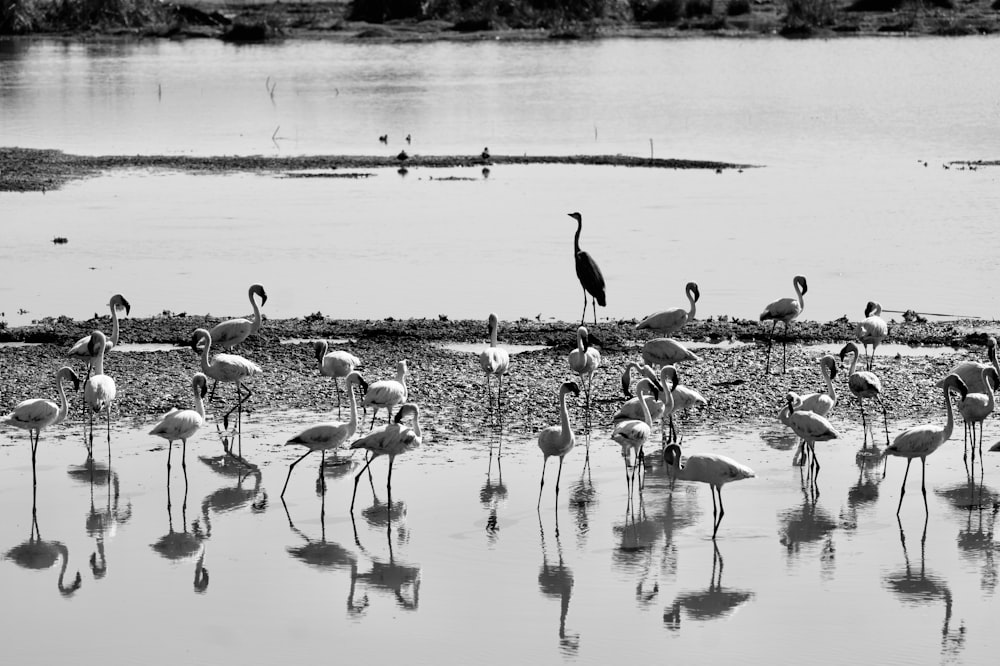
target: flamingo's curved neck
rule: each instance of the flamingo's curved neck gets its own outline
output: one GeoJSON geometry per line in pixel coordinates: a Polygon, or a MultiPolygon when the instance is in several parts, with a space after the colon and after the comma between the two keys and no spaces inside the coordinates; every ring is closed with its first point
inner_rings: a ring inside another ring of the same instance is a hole
{"type": "Polygon", "coordinates": [[[406,382],[406,371],[402,368],[397,371],[397,381],[403,386],[404,392],[404,401],[408,393],[408,390],[406,382]]]}
{"type": "Polygon", "coordinates": [[[988,399],[988,404],[987,406],[990,413],[994,412],[995,406],[995,394],[992,383],[988,376],[988,372],[984,370],[982,377],[988,399]]]}
{"type": "Polygon", "coordinates": [[[560,390],[560,414],[561,432],[563,439],[567,439],[573,435],[570,426],[566,395],[567,395],[567,390],[560,390]]]}
{"type": "Polygon", "coordinates": [[[59,591],[65,595],[73,592],[79,585],[72,585],[68,587],[64,585],[64,578],[68,565],[68,550],[64,545],[59,544],[58,549],[62,559],[62,563],[57,583],[59,591]]]}
{"type": "Polygon", "coordinates": [[[943,392],[944,394],[944,398],[947,411],[947,420],[944,432],[944,441],[947,441],[952,435],[954,424],[954,418],[952,402],[950,396],[950,387],[946,385],[943,392]]]}
{"type": "Polygon", "coordinates": [[[498,324],[494,323],[491,323],[490,330],[490,347],[497,347],[498,328],[498,324]]]}
{"type": "Polygon", "coordinates": [[[210,337],[203,337],[202,338],[204,345],[201,355],[201,369],[206,374],[210,373],[209,353],[210,351],[211,341],[210,337]]]}
{"type": "Polygon", "coordinates": [[[652,427],[652,418],[646,402],[646,388],[644,385],[641,389],[637,389],[637,394],[639,399],[639,403],[643,414],[643,419],[647,426],[652,427]]]}
{"type": "Polygon", "coordinates": [[[195,411],[204,419],[206,415],[203,400],[201,394],[201,385],[197,383],[193,387],[194,395],[195,411]]]}
{"type": "Polygon", "coordinates": [[[417,438],[422,438],[419,421],[419,411],[414,413],[413,418],[413,431],[417,438]]]}
{"type": "Polygon", "coordinates": [[[61,375],[57,375],[57,385],[60,403],[60,405],[55,422],[58,423],[62,422],[68,416],[68,402],[63,383],[63,379],[61,375]]]}
{"type": "Polygon", "coordinates": [[[249,297],[253,310],[253,319],[251,329],[251,335],[257,334],[261,326],[261,317],[259,307],[254,296],[252,289],[249,293],[249,297]]]}
{"type": "Polygon", "coordinates": [[[113,323],[111,341],[106,346],[107,350],[116,346],[119,342],[120,326],[116,303],[112,302],[110,306],[112,318],[112,325],[113,323]]]}
{"type": "Polygon", "coordinates": [[[996,370],[1000,373],[1000,362],[998,362],[998,358],[996,348],[995,346],[988,348],[988,356],[991,363],[996,370]]]}
{"type": "Polygon", "coordinates": [[[355,395],[354,388],[355,380],[347,381],[347,386],[350,410],[350,419],[348,423],[348,437],[353,436],[357,429],[358,417],[357,405],[355,395]]]}
{"type": "Polygon", "coordinates": [[[688,313],[688,317],[690,320],[694,320],[696,315],[696,301],[694,297],[693,289],[687,289],[686,292],[690,305],[690,309],[688,313]]]}
{"type": "Polygon", "coordinates": [[[852,354],[852,358],[848,373],[848,376],[854,375],[858,358],[857,350],[852,350],[850,353],[852,354]]]}
{"type": "Polygon", "coordinates": [[[804,308],[804,297],[801,286],[799,280],[795,280],[794,285],[796,293],[800,308],[804,308]]]}
{"type": "Polygon", "coordinates": [[[832,380],[831,375],[825,363],[821,366],[823,375],[826,381],[828,394],[833,401],[834,407],[836,404],[838,399],[835,386],[832,380]]]}
{"type": "Polygon", "coordinates": [[[107,347],[106,342],[98,352],[96,356],[92,359],[93,375],[103,375],[104,371],[103,364],[105,351],[107,347]]]}
{"type": "Polygon", "coordinates": [[[584,337],[582,333],[578,331],[577,338],[578,338],[577,349],[580,353],[584,353],[586,351],[586,347],[584,343],[584,337]]]}

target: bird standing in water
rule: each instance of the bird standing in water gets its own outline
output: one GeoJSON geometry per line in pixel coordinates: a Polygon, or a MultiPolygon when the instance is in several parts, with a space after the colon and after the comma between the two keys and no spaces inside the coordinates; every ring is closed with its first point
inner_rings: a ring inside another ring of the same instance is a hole
{"type": "Polygon", "coordinates": [[[772,321],[772,327],[767,339],[767,358],[765,370],[765,374],[769,374],[769,364],[773,335],[778,322],[784,322],[784,336],[782,341],[783,349],[783,358],[782,373],[784,374],[786,367],[786,347],[789,323],[800,315],[804,307],[803,297],[807,290],[807,282],[805,277],[799,274],[793,278],[793,285],[796,292],[796,298],[783,298],[769,303],[760,314],[759,318],[761,322],[772,321]]]}
{"type": "Polygon", "coordinates": [[[589,253],[580,249],[579,240],[582,229],[582,215],[578,212],[567,214],[577,221],[578,225],[574,239],[574,251],[576,272],[584,292],[584,302],[583,313],[581,317],[581,326],[584,322],[585,318],[587,295],[590,293],[593,309],[595,327],[597,325],[595,302],[603,307],[606,307],[605,281],[600,269],[589,253]]]}
{"type": "Polygon", "coordinates": [[[203,425],[205,414],[203,399],[207,392],[207,376],[200,372],[193,375],[191,384],[193,389],[195,408],[180,410],[175,408],[163,416],[163,419],[148,433],[168,440],[168,458],[167,465],[168,473],[171,467],[172,443],[178,439],[182,440],[182,466],[186,471],[186,440],[194,435],[197,430],[203,425]]]}
{"type": "Polygon", "coordinates": [[[104,411],[108,420],[107,439],[110,465],[111,450],[110,439],[110,415],[111,405],[115,398],[117,390],[115,380],[104,373],[104,357],[107,346],[107,339],[103,332],[96,330],[91,334],[88,346],[89,352],[92,357],[93,373],[86,382],[84,386],[84,398],[90,409],[88,452],[88,457],[92,456],[93,440],[93,413],[104,411]]]}
{"type": "Polygon", "coordinates": [[[881,317],[882,307],[879,302],[869,301],[865,309],[865,319],[858,323],[855,332],[857,339],[862,342],[866,356],[866,370],[873,371],[874,357],[877,347],[888,336],[888,329],[885,320],[881,317]],[[869,358],[867,350],[868,345],[872,346],[871,356],[869,358]]]}
{"type": "Polygon", "coordinates": [[[329,347],[327,341],[316,341],[314,345],[315,355],[319,363],[321,376],[334,377],[335,385],[335,392],[337,396],[338,418],[341,414],[341,408],[339,384],[338,379],[348,377],[360,364],[360,360],[352,354],[343,350],[328,351],[329,347]]]}
{"type": "Polygon", "coordinates": [[[576,383],[571,381],[562,383],[559,393],[560,425],[549,426],[538,433],[538,445],[543,454],[543,470],[541,478],[538,502],[539,508],[544,484],[545,469],[548,458],[554,455],[559,457],[559,470],[556,483],[555,494],[557,503],[562,466],[564,457],[572,450],[575,444],[575,437],[569,422],[569,417],[567,405],[567,394],[572,393],[579,397],[580,389],[576,383]]]}
{"type": "Polygon", "coordinates": [[[677,444],[669,444],[664,451],[664,461],[673,480],[689,480],[705,483],[711,487],[713,503],[713,530],[712,539],[715,540],[718,529],[724,516],[724,508],[721,495],[722,486],[727,483],[757,476],[752,469],[726,456],[708,453],[696,453],[686,457],[682,465],[681,447],[677,444]],[[718,515],[716,511],[716,494],[718,494],[718,515]]]}

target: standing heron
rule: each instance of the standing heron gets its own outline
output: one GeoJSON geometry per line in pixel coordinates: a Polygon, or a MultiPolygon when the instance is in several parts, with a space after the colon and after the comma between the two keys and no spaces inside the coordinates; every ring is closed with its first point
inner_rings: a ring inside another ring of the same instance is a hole
{"type": "Polygon", "coordinates": [[[488,333],[490,340],[490,346],[483,350],[479,356],[480,365],[485,374],[488,402],[491,403],[490,376],[498,376],[498,387],[497,410],[499,414],[500,409],[502,382],[503,376],[509,372],[510,359],[508,351],[497,346],[498,319],[496,313],[490,313],[488,320],[488,333]]]}
{"type": "Polygon", "coordinates": [[[36,453],[41,431],[48,426],[57,424],[65,420],[68,413],[68,403],[63,384],[63,380],[69,380],[73,382],[74,390],[79,390],[80,379],[69,366],[63,366],[55,374],[57,388],[59,396],[59,404],[43,398],[28,399],[18,404],[13,411],[0,419],[0,423],[23,429],[28,430],[32,453],[33,485],[37,485],[35,470],[36,453]]]}
{"type": "Polygon", "coordinates": [[[584,292],[584,302],[583,313],[581,317],[581,326],[584,322],[585,318],[587,295],[590,293],[594,317],[594,325],[596,325],[596,304],[606,307],[605,281],[602,273],[596,262],[589,253],[580,249],[579,240],[582,229],[582,215],[578,212],[574,212],[567,215],[577,221],[577,228],[574,239],[574,251],[576,272],[584,292]]]}
{"type": "Polygon", "coordinates": [[[863,403],[864,399],[871,398],[879,404],[883,412],[886,440],[886,445],[889,446],[889,440],[887,424],[887,410],[881,396],[882,392],[881,381],[878,376],[869,371],[855,371],[860,351],[856,342],[849,342],[844,346],[839,355],[842,362],[847,354],[853,354],[848,373],[848,386],[851,392],[859,401],[865,432],[865,446],[867,441],[867,426],[863,403]]]}
{"type": "Polygon", "coordinates": [[[544,486],[545,467],[549,457],[554,455],[559,457],[559,468],[555,489],[556,505],[558,500],[559,485],[564,456],[572,450],[575,444],[575,437],[569,421],[569,415],[567,405],[567,394],[572,393],[579,397],[580,389],[576,382],[569,381],[562,384],[559,391],[560,425],[550,426],[539,432],[537,440],[538,446],[543,454],[543,469],[541,478],[538,502],[539,508],[544,486]]]}
{"type": "MultiPolygon", "coordinates": [[[[127,317],[130,313],[130,303],[120,294],[116,294],[111,297],[109,304],[112,320],[112,331],[111,340],[107,342],[105,351],[109,351],[118,345],[120,329],[118,310],[123,308],[127,317]]],[[[88,335],[77,341],[68,352],[69,356],[87,361],[87,378],[90,373],[93,357],[89,350],[90,336],[88,335]]]]}
{"type": "Polygon", "coordinates": [[[865,319],[858,323],[855,330],[855,334],[858,340],[862,342],[866,356],[866,370],[873,370],[875,351],[888,334],[888,329],[885,320],[881,317],[882,307],[880,303],[870,300],[865,307],[865,319]],[[872,346],[871,358],[868,357],[868,345],[872,346]]]}
{"type": "Polygon", "coordinates": [[[171,468],[172,444],[178,439],[182,441],[182,468],[186,471],[186,440],[194,435],[197,430],[204,424],[205,412],[203,399],[207,393],[207,376],[200,372],[193,375],[191,383],[194,397],[194,409],[177,410],[177,408],[171,409],[149,433],[163,438],[168,441],[168,455],[167,466],[168,474],[171,468]]]}
{"type": "Polygon", "coordinates": [[[347,378],[361,363],[357,357],[347,351],[341,350],[328,351],[330,345],[325,341],[318,341],[313,343],[315,355],[318,361],[321,375],[334,378],[335,386],[335,392],[337,396],[338,418],[341,414],[341,407],[339,383],[339,378],[347,378]]]}
{"type": "Polygon", "coordinates": [[[652,314],[644,319],[637,325],[635,329],[649,329],[667,336],[671,335],[681,329],[687,322],[695,320],[696,304],[700,297],[700,292],[698,286],[695,282],[688,282],[684,289],[690,305],[690,309],[674,308],[652,314]]]}
{"type": "Polygon", "coordinates": [[[93,415],[102,411],[106,412],[107,422],[107,439],[110,465],[111,452],[110,435],[110,416],[111,406],[116,397],[117,390],[115,380],[104,373],[104,357],[107,346],[107,340],[105,334],[98,330],[91,333],[88,349],[93,359],[92,363],[93,373],[86,381],[84,387],[84,395],[86,403],[90,406],[88,453],[88,457],[92,457],[93,441],[93,415]]]}
{"type": "Polygon", "coordinates": [[[914,458],[920,457],[922,465],[922,482],[921,486],[926,512],[927,505],[925,481],[926,473],[926,457],[934,452],[949,439],[953,431],[954,417],[950,394],[952,390],[957,391],[963,400],[969,390],[958,375],[949,374],[944,380],[943,393],[947,416],[946,426],[930,424],[911,427],[895,437],[892,444],[886,448],[886,455],[907,458],[907,465],[900,493],[900,498],[897,510],[898,517],[905,492],[905,486],[910,464],[914,458]]]}
{"type": "Polygon", "coordinates": [[[683,464],[681,447],[677,444],[669,444],[664,451],[663,456],[672,480],[687,480],[705,483],[711,487],[713,503],[713,529],[712,540],[716,539],[718,529],[724,516],[724,508],[721,495],[722,486],[727,483],[755,477],[755,473],[751,468],[723,455],[707,453],[697,453],[687,456],[683,464]],[[718,494],[718,516],[716,512],[716,494],[718,494]]]}
{"type": "Polygon", "coordinates": [[[786,367],[786,347],[789,323],[800,315],[804,307],[803,297],[807,291],[807,282],[805,276],[798,275],[793,278],[793,285],[796,292],[796,298],[783,298],[769,303],[759,315],[760,322],[772,321],[772,327],[767,339],[768,344],[765,374],[769,374],[769,363],[773,336],[776,326],[779,321],[784,324],[783,357],[782,373],[784,374],[786,367]]]}

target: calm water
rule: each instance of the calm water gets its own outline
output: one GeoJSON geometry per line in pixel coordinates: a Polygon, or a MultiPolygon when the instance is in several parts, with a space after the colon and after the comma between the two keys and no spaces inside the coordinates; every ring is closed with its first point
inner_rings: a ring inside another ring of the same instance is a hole
{"type": "Polygon", "coordinates": [[[31,459],[23,432],[0,433],[0,554],[0,585],[10,603],[0,604],[5,658],[13,663],[47,663],[70,658],[100,635],[103,663],[131,663],[139,653],[152,664],[301,661],[331,649],[385,663],[402,659],[421,664],[474,660],[484,663],[609,663],[626,650],[637,661],[660,659],[668,651],[692,664],[745,660],[792,664],[822,648],[825,661],[887,663],[985,663],[1000,647],[993,620],[997,578],[995,454],[987,454],[985,473],[970,485],[954,440],[927,462],[929,517],[923,546],[924,515],[915,468],[901,515],[903,542],[895,514],[904,465],[893,459],[883,482],[880,467],[856,462],[861,428],[852,421],[835,421],[845,438],[817,447],[822,466],[817,499],[804,492],[799,470],[790,465],[793,438],[775,424],[689,425],[686,450],[724,452],[754,467],[758,477],[725,487],[726,512],[714,565],[709,489],[680,482],[672,492],[661,468],[650,469],[645,489],[629,511],[619,449],[602,427],[591,436],[589,469],[583,439],[566,459],[558,505],[553,496],[556,467],[551,460],[540,512],[536,511],[541,458],[532,438],[511,438],[484,428],[477,439],[453,442],[446,433],[426,438],[423,448],[396,460],[391,510],[386,504],[384,459],[373,465],[377,502],[363,479],[353,524],[348,510],[356,466],[331,469],[325,501],[315,494],[316,459],[307,458],[292,475],[284,506],[279,498],[288,463],[299,453],[281,446],[284,440],[327,415],[306,413],[256,414],[244,423],[244,454],[261,468],[245,477],[217,463],[222,449],[210,423],[189,442],[187,483],[176,450],[169,482],[161,442],[145,434],[154,422],[115,423],[111,475],[100,444],[92,482],[77,422],[45,432],[38,451],[37,524],[41,539],[66,546],[69,567],[59,590],[60,555],[33,567],[13,556],[32,531],[31,459]],[[58,627],[59,641],[49,640],[39,627],[58,627]],[[69,591],[78,570],[81,586],[69,591]],[[209,570],[207,587],[198,567],[209,570]]]}
{"type": "Polygon", "coordinates": [[[0,42],[0,143],[91,153],[255,154],[344,153],[478,153],[485,144],[496,154],[621,153],[664,156],[730,160],[767,166],[741,173],[686,172],[584,167],[494,167],[487,179],[477,170],[413,171],[403,179],[389,169],[362,180],[117,173],[46,194],[0,195],[5,237],[0,258],[13,273],[33,275],[33,280],[0,284],[0,309],[12,325],[48,315],[90,316],[115,292],[125,292],[137,315],[176,312],[231,314],[247,312],[246,285],[260,280],[271,295],[264,313],[277,318],[315,312],[344,317],[481,317],[494,309],[504,318],[543,316],[572,320],[580,310],[581,293],[571,266],[572,209],[585,214],[583,246],[597,258],[608,280],[608,306],[600,316],[627,319],[684,303],[683,284],[695,279],[702,287],[701,315],[756,316],[766,302],[792,294],[791,277],[809,276],[805,318],[861,317],[865,302],[874,297],[887,309],[994,317],[1000,305],[993,289],[969,288],[969,274],[988,286],[1000,277],[989,250],[999,242],[993,221],[1000,202],[996,170],[943,169],[944,160],[998,157],[1000,90],[989,86],[1000,40],[972,38],[959,40],[838,40],[826,42],[679,40],[673,42],[620,40],[577,44],[299,44],[237,48],[210,41],[101,45],[0,42]],[[50,244],[55,235],[70,239],[64,247],[50,244]],[[264,85],[277,80],[273,101],[264,85]]]}

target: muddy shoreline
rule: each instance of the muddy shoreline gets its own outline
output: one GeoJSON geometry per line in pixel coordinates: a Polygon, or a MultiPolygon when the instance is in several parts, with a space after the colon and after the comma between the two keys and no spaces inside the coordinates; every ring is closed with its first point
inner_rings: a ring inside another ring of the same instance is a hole
{"type": "MultiPolygon", "coordinates": [[[[363,360],[362,374],[370,381],[392,377],[397,360],[409,360],[411,399],[422,406],[426,427],[440,438],[474,436],[495,421],[486,406],[482,373],[475,353],[446,349],[449,342],[486,346],[485,320],[338,320],[312,316],[298,319],[266,320],[259,336],[241,345],[236,352],[260,364],[264,372],[253,379],[249,410],[276,414],[291,409],[315,411],[317,420],[337,418],[332,380],[320,377],[310,341],[321,339],[346,341],[332,347],[349,350],[363,360]]],[[[693,321],[675,338],[691,343],[728,342],[696,349],[702,362],[681,366],[682,381],[703,393],[710,405],[682,418],[692,428],[713,428],[736,421],[772,420],[786,391],[810,392],[823,389],[814,343],[841,344],[852,338],[853,324],[844,320],[829,322],[796,322],[789,337],[787,374],[779,375],[781,346],[774,347],[771,375],[764,375],[764,329],[755,321],[728,318],[693,321]]],[[[124,320],[120,342],[177,344],[177,348],[142,352],[111,351],[105,370],[118,381],[119,397],[115,404],[115,418],[149,421],[173,407],[190,405],[190,376],[199,369],[199,357],[189,346],[192,330],[219,322],[217,317],[177,316],[124,320]]],[[[960,359],[986,360],[985,338],[1000,329],[1000,321],[965,320],[921,323],[891,322],[889,343],[939,347],[930,355],[878,355],[875,367],[884,384],[891,429],[894,419],[918,417],[943,422],[942,397],[934,384],[960,359]]],[[[556,391],[560,382],[572,378],[565,358],[575,344],[575,322],[521,320],[500,323],[501,343],[545,346],[541,349],[513,355],[511,375],[504,384],[504,428],[514,434],[529,434],[556,420],[556,391]]],[[[0,347],[0,408],[7,410],[30,396],[54,398],[53,372],[69,361],[65,353],[74,341],[95,328],[110,330],[109,316],[91,320],[50,319],[27,327],[0,329],[0,342],[34,342],[39,344],[0,347]]],[[[654,336],[634,330],[635,321],[602,322],[592,329],[601,343],[603,363],[593,382],[592,421],[597,432],[604,432],[623,400],[619,376],[627,363],[638,358],[642,341],[654,336]]],[[[835,382],[841,397],[835,419],[858,423],[857,403],[848,395],[845,366],[835,382]]],[[[226,385],[217,396],[229,401],[233,388],[226,385]]],[[[583,399],[574,408],[583,423],[583,399]]],[[[79,409],[81,397],[73,394],[70,399],[79,409]]],[[[217,412],[224,403],[216,401],[209,409],[217,412]]]]}

